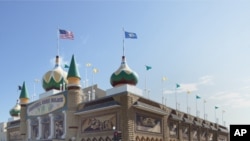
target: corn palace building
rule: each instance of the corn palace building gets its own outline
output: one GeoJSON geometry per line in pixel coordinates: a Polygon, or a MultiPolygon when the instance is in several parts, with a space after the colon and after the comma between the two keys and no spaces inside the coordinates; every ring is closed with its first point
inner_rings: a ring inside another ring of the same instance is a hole
{"type": "Polygon", "coordinates": [[[45,73],[43,77],[43,86],[45,93],[41,94],[38,100],[30,102],[27,89],[24,82],[21,90],[19,100],[16,104],[10,111],[10,115],[16,119],[7,123],[7,140],[10,141],[111,141],[115,140],[130,141],[228,141],[228,129],[223,126],[200,118],[171,108],[154,101],[147,99],[142,96],[142,90],[136,87],[138,80],[137,74],[129,68],[123,55],[121,65],[110,77],[110,83],[114,87],[105,91],[101,89],[96,85],[82,89],[80,83],[80,76],[74,55],[73,54],[68,72],[65,72],[60,65],[59,56],[56,57],[55,66],[53,69],[45,73]]]}

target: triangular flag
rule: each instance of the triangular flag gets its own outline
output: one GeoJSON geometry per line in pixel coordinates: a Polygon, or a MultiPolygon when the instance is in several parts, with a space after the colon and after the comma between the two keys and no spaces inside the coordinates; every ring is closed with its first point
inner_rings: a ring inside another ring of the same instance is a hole
{"type": "Polygon", "coordinates": [[[197,95],[196,94],[196,99],[201,99],[201,97],[197,95]]]}
{"type": "Polygon", "coordinates": [[[164,75],[162,78],[163,81],[166,81],[167,79],[166,75],[165,77],[164,75]]]}
{"type": "Polygon", "coordinates": [[[96,68],[93,68],[93,73],[98,73],[100,71],[96,68]]]}
{"type": "Polygon", "coordinates": [[[93,65],[90,63],[86,63],[86,67],[89,67],[93,65]]]}
{"type": "Polygon", "coordinates": [[[152,68],[152,67],[147,65],[145,65],[146,69],[147,70],[153,69],[152,68]]]}
{"type": "Polygon", "coordinates": [[[177,82],[176,84],[176,88],[179,88],[180,86],[177,82]]]}
{"type": "Polygon", "coordinates": [[[64,67],[65,68],[69,68],[69,65],[65,64],[64,67]]]}

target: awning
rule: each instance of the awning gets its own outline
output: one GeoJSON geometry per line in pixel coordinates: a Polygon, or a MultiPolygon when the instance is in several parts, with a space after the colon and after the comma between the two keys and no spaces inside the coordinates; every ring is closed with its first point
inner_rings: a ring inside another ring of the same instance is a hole
{"type": "Polygon", "coordinates": [[[193,122],[187,118],[182,119],[185,120],[183,121],[189,124],[193,124],[193,122]]]}
{"type": "Polygon", "coordinates": [[[203,124],[203,127],[206,128],[210,129],[210,126],[206,124],[203,124]]]}
{"type": "Polygon", "coordinates": [[[147,111],[161,115],[167,115],[167,112],[157,107],[153,106],[150,105],[139,101],[137,101],[133,106],[133,107],[143,110],[147,111]]]}
{"type": "Polygon", "coordinates": [[[182,118],[181,118],[174,114],[170,114],[170,118],[172,118],[174,120],[182,121],[182,118]]]}
{"type": "Polygon", "coordinates": [[[212,130],[213,130],[217,131],[218,129],[213,126],[210,126],[212,130]]]}
{"type": "Polygon", "coordinates": [[[228,130],[224,128],[221,128],[220,126],[219,131],[226,133],[228,133],[228,130]]]}
{"type": "Polygon", "coordinates": [[[105,110],[107,110],[119,107],[121,106],[115,101],[107,101],[109,102],[105,102],[97,104],[96,104],[89,106],[85,107],[81,110],[75,113],[75,115],[79,115],[88,113],[97,112],[105,110]]]}
{"type": "Polygon", "coordinates": [[[203,125],[197,121],[194,121],[194,124],[201,127],[203,125]]]}

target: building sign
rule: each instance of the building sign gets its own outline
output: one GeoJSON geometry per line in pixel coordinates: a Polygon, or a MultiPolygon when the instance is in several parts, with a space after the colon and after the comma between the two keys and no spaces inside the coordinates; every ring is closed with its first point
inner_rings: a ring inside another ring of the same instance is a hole
{"type": "Polygon", "coordinates": [[[55,96],[47,97],[36,102],[28,106],[27,112],[28,116],[36,116],[46,114],[56,110],[64,106],[65,102],[65,98],[64,95],[57,95],[55,96]]]}

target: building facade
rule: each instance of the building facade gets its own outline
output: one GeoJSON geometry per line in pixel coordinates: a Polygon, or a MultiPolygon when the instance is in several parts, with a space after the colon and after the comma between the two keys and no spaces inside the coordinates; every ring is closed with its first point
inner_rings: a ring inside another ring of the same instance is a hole
{"type": "Polygon", "coordinates": [[[80,83],[80,76],[73,55],[67,75],[57,75],[60,70],[57,59],[54,72],[46,73],[44,77],[44,87],[46,91],[41,98],[33,102],[29,102],[28,94],[24,82],[20,96],[20,119],[7,123],[7,135],[8,141],[85,141],[113,141],[114,137],[114,133],[119,133],[119,139],[114,139],[125,141],[228,141],[228,131],[226,127],[217,124],[171,108],[154,101],[147,99],[142,96],[142,91],[136,87],[137,80],[137,74],[130,69],[127,64],[123,55],[121,66],[111,76],[110,83],[114,87],[105,91],[98,88],[97,85],[82,89],[80,83]]]}

